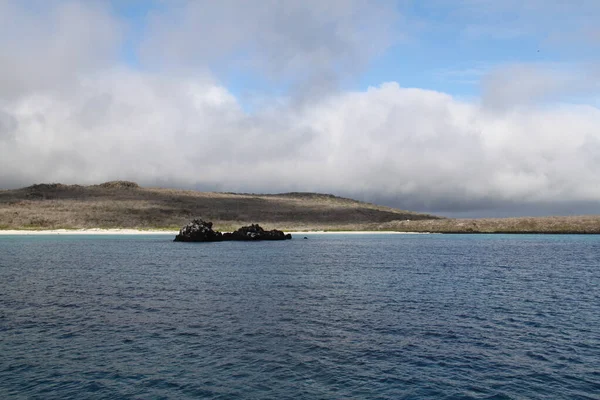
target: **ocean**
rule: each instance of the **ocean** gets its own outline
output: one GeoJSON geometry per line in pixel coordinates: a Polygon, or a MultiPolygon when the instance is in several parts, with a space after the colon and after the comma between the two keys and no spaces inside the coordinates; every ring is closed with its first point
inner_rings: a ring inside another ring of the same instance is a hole
{"type": "Polygon", "coordinates": [[[388,399],[600,399],[600,235],[309,235],[280,242],[173,243],[173,236],[0,236],[0,398],[5,399],[388,399]]]}

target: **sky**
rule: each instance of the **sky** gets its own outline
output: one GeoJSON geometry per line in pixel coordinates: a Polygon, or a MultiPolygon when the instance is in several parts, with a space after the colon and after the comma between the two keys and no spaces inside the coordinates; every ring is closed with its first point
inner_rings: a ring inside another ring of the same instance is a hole
{"type": "Polygon", "coordinates": [[[305,191],[329,193],[411,210],[466,217],[600,214],[600,3],[596,0],[278,0],[245,1],[239,0],[0,0],[0,188],[9,189],[40,183],[94,184],[118,179],[135,181],[142,185],[204,190],[259,193],[305,191]]]}

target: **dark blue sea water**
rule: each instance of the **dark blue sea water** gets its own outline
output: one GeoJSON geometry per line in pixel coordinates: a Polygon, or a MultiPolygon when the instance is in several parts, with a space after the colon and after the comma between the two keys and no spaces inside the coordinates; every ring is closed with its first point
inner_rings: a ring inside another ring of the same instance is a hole
{"type": "Polygon", "coordinates": [[[529,398],[600,399],[600,236],[422,235],[309,235],[309,240],[256,243],[229,242],[206,244],[173,243],[170,236],[94,236],[0,237],[0,399],[144,399],[161,398],[270,399],[405,398],[490,399],[529,398]]]}

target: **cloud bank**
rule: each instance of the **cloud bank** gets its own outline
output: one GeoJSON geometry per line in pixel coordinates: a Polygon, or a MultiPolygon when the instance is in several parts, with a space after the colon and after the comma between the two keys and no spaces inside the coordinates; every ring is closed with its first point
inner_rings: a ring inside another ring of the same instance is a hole
{"type": "MultiPolygon", "coordinates": [[[[11,2],[1,2],[0,16],[13,24],[0,29],[11,31],[13,39],[0,34],[0,94],[0,187],[11,188],[42,182],[89,183],[128,178],[142,184],[246,192],[320,191],[408,208],[449,214],[548,213],[600,212],[600,187],[596,173],[600,170],[600,109],[591,103],[560,103],[554,95],[570,87],[590,98],[596,92],[578,87],[580,74],[540,66],[510,66],[493,72],[485,78],[483,99],[466,101],[441,92],[403,87],[392,81],[359,91],[333,89],[310,96],[294,91],[261,99],[260,106],[250,112],[224,83],[216,67],[225,62],[245,66],[268,79],[305,88],[340,79],[340,74],[354,73],[393,42],[398,18],[384,1],[377,10],[360,1],[296,3],[288,10],[276,2],[263,9],[249,8],[234,2],[180,2],[176,8],[165,11],[160,8],[148,16],[147,33],[138,46],[144,69],[125,64],[117,58],[123,43],[123,22],[100,2],[55,2],[35,14],[11,2]],[[229,29],[224,21],[235,24],[240,30],[229,29]]],[[[592,74],[585,79],[597,85],[592,74]]]]}

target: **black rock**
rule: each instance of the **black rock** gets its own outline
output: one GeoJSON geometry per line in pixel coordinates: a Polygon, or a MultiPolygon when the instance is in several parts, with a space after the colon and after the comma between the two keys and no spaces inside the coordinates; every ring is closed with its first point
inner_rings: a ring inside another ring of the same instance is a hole
{"type": "Polygon", "coordinates": [[[221,232],[212,230],[212,222],[204,221],[200,219],[195,219],[182,228],[179,233],[175,238],[174,241],[191,242],[215,242],[224,240],[221,232]]]}
{"type": "Polygon", "coordinates": [[[235,231],[231,233],[225,233],[223,236],[225,240],[247,241],[264,240],[282,240],[291,239],[291,234],[286,234],[282,231],[278,230],[274,230],[266,231],[256,223],[251,225],[242,227],[235,231]]]}
{"type": "Polygon", "coordinates": [[[181,229],[174,241],[191,242],[205,242],[228,241],[247,241],[270,240],[287,240],[292,238],[291,234],[286,234],[282,231],[278,230],[274,230],[266,231],[257,224],[242,227],[235,231],[230,233],[222,233],[212,229],[212,222],[203,221],[200,218],[192,221],[181,229]]]}

